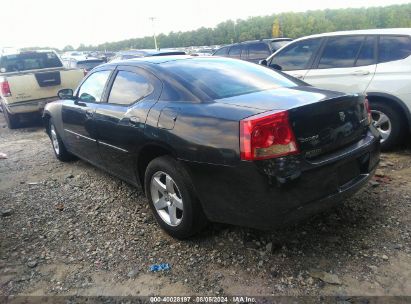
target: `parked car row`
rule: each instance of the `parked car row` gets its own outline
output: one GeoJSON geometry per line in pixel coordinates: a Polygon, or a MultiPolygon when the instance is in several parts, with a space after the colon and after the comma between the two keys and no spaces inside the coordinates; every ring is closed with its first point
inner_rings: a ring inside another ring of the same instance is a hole
{"type": "Polygon", "coordinates": [[[99,65],[106,63],[107,62],[103,59],[96,58],[92,57],[67,57],[63,59],[62,60],[64,64],[67,68],[81,69],[84,71],[84,75],[85,75],[94,68],[99,65]]]}
{"type": "Polygon", "coordinates": [[[213,55],[240,59],[252,62],[257,63],[261,60],[265,59],[285,45],[289,43],[293,39],[287,38],[276,38],[272,39],[265,39],[252,41],[248,41],[225,46],[217,50],[213,55]]]}
{"type": "MultiPolygon", "coordinates": [[[[367,94],[372,110],[372,117],[375,125],[380,132],[383,149],[388,149],[402,142],[409,134],[411,127],[411,29],[406,29],[381,29],[327,33],[300,38],[289,43],[277,51],[263,59],[260,63],[273,69],[280,70],[311,85],[322,88],[350,93],[367,94]]],[[[248,42],[222,48],[213,55],[236,54],[234,57],[250,61],[259,56],[251,57],[243,54],[247,44],[250,54],[250,44],[255,42],[248,42]]]]}

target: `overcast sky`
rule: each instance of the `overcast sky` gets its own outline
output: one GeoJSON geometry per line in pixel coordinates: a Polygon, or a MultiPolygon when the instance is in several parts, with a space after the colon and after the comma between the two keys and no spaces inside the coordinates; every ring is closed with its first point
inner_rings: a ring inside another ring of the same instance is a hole
{"type": "Polygon", "coordinates": [[[95,44],[151,35],[153,30],[149,17],[156,17],[155,24],[155,30],[158,34],[162,32],[194,30],[202,26],[209,27],[214,27],[220,22],[230,19],[244,19],[250,16],[266,15],[289,11],[301,11],[330,8],[365,7],[407,3],[411,0],[334,0],[330,1],[300,0],[254,0],[250,1],[238,0],[155,0],[151,1],[123,0],[108,1],[100,0],[72,0],[68,1],[52,0],[9,0],[6,5],[2,5],[0,24],[0,46],[22,47],[33,46],[45,46],[61,48],[69,44],[77,47],[80,43],[89,44],[95,44]]]}

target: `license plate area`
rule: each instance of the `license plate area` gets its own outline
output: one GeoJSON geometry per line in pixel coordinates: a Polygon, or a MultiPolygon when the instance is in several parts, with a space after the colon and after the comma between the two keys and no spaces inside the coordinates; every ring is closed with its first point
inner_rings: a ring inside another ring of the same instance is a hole
{"type": "Polygon", "coordinates": [[[356,158],[356,160],[351,161],[344,164],[338,168],[338,185],[341,187],[345,185],[353,180],[359,176],[361,172],[359,162],[356,158]]]}

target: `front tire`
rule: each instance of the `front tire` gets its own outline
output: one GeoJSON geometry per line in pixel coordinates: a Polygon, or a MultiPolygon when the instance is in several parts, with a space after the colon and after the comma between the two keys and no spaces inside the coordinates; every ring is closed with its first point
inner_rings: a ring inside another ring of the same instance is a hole
{"type": "Polygon", "coordinates": [[[173,237],[180,239],[185,239],[199,232],[206,226],[207,222],[200,203],[196,196],[192,185],[185,168],[181,165],[173,158],[169,156],[162,156],[151,161],[148,166],[145,173],[145,192],[154,215],[160,227],[173,237]]]}
{"type": "Polygon", "coordinates": [[[400,114],[394,109],[388,105],[384,103],[380,102],[371,102],[371,112],[373,123],[379,132],[381,136],[381,150],[387,150],[391,149],[400,143],[403,137],[404,123],[402,118],[400,114]]]}
{"type": "Polygon", "coordinates": [[[55,155],[59,160],[64,162],[72,160],[74,156],[66,150],[65,146],[60,136],[57,132],[56,128],[50,118],[49,125],[49,132],[48,132],[52,145],[55,155]]]}

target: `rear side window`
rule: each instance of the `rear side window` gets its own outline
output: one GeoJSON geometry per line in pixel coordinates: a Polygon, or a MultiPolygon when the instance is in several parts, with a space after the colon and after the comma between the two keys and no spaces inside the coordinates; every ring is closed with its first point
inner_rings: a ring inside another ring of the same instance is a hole
{"type": "Polygon", "coordinates": [[[380,36],[379,41],[378,47],[379,51],[379,63],[398,60],[403,59],[411,55],[411,40],[409,36],[380,36]]]}
{"type": "Polygon", "coordinates": [[[229,56],[233,58],[240,58],[242,50],[242,45],[235,45],[231,47],[229,51],[229,56]]]}
{"type": "Polygon", "coordinates": [[[267,44],[265,43],[253,43],[248,45],[249,57],[247,58],[252,59],[264,59],[268,57],[271,53],[267,44]]]}
{"type": "Polygon", "coordinates": [[[129,105],[138,101],[144,98],[149,95],[153,92],[153,87],[150,83],[148,79],[139,74],[127,71],[119,71],[114,81],[109,97],[108,102],[110,103],[124,105],[129,105]]]}
{"type": "Polygon", "coordinates": [[[226,47],[222,47],[224,48],[221,48],[214,53],[213,55],[216,56],[226,56],[228,52],[228,49],[230,48],[226,47]]]}
{"type": "Polygon", "coordinates": [[[363,36],[340,37],[330,37],[327,41],[318,64],[318,69],[333,68],[339,68],[350,67],[354,66],[356,59],[365,37],[363,36]]]}
{"type": "Polygon", "coordinates": [[[112,71],[97,71],[89,76],[83,83],[80,88],[78,93],[78,97],[81,101],[88,102],[101,102],[103,95],[104,89],[108,79],[112,71]]]}
{"type": "Polygon", "coordinates": [[[63,67],[62,63],[58,57],[54,52],[28,52],[12,55],[8,55],[1,57],[0,65],[0,69],[4,72],[13,72],[40,69],[59,67],[63,67]]]}
{"type": "Polygon", "coordinates": [[[310,61],[313,56],[317,51],[321,43],[321,39],[308,39],[302,41],[296,42],[288,46],[274,56],[272,60],[269,65],[272,67],[278,66],[274,68],[280,67],[282,71],[297,70],[302,70],[307,69],[310,61]]]}

